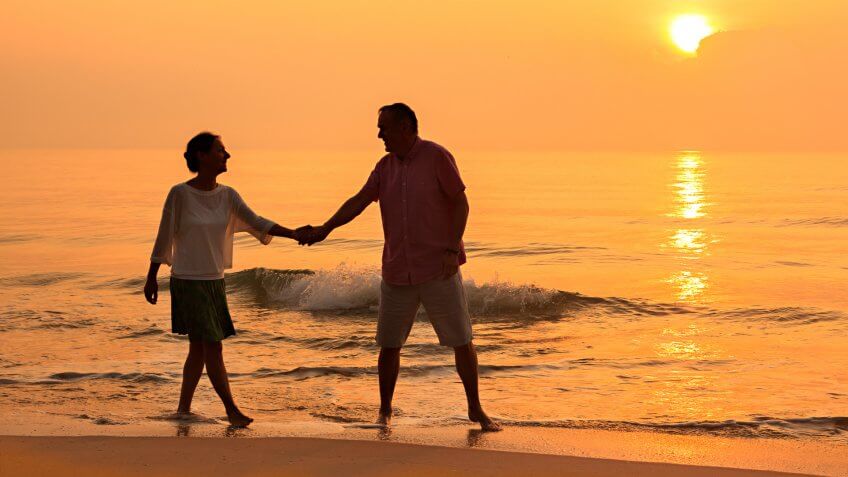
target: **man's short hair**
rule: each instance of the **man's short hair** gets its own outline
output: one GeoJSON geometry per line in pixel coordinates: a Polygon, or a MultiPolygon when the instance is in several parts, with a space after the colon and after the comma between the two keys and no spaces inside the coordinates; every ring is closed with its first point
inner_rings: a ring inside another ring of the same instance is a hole
{"type": "Polygon", "coordinates": [[[409,121],[414,133],[418,134],[418,121],[415,112],[406,104],[398,102],[389,105],[385,105],[379,108],[380,113],[387,111],[391,112],[397,119],[401,120],[405,119],[409,121]]]}

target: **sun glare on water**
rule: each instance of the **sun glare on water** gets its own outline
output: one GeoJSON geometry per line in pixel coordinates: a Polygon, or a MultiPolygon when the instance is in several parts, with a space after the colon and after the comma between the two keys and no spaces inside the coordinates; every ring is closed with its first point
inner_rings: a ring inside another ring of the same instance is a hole
{"type": "Polygon", "coordinates": [[[670,25],[670,35],[673,42],[679,49],[691,54],[696,52],[702,39],[714,33],[714,29],[703,15],[689,14],[677,16],[670,25]]]}

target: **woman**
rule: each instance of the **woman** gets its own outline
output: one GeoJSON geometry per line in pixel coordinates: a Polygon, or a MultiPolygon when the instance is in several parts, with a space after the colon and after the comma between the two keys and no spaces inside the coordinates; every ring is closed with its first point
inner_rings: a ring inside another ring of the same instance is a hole
{"type": "Polygon", "coordinates": [[[247,231],[267,246],[273,236],[294,238],[294,232],[257,215],[249,208],[234,189],[217,183],[217,176],[227,170],[227,160],[231,157],[218,136],[204,131],[191,139],[184,154],[188,169],[197,174],[194,178],[171,188],[166,200],[144,290],[145,299],[155,305],[158,297],[157,273],[162,262],[171,266],[170,288],[173,333],[189,335],[189,351],[184,367],[178,415],[189,414],[195,389],[205,366],[212,385],[225,406],[229,422],[236,426],[246,426],[253,420],[240,411],[233,399],[222,354],[222,339],[235,334],[225,295],[224,270],[232,267],[233,233],[247,231]]]}

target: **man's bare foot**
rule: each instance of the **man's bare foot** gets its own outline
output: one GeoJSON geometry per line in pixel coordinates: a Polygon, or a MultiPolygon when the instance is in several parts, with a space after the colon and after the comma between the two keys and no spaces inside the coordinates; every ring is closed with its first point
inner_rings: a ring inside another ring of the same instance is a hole
{"type": "Polygon", "coordinates": [[[379,426],[388,427],[391,425],[392,413],[390,412],[386,412],[380,411],[376,422],[379,426]]]}
{"type": "Polygon", "coordinates": [[[245,415],[239,411],[235,411],[227,414],[228,420],[232,426],[239,427],[245,427],[252,423],[253,419],[245,415]]]}
{"type": "Polygon", "coordinates": [[[474,411],[469,411],[468,418],[473,422],[478,422],[481,426],[481,430],[485,432],[494,432],[501,431],[502,427],[486,415],[482,410],[474,411]]]}

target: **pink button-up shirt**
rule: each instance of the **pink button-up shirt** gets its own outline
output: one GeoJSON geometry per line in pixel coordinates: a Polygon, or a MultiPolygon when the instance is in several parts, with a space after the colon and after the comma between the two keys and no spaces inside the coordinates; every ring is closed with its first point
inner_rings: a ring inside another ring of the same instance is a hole
{"type": "MultiPolygon", "coordinates": [[[[382,276],[387,283],[395,285],[416,285],[441,276],[443,260],[446,249],[456,249],[457,243],[451,243],[451,218],[457,195],[465,189],[453,156],[440,145],[419,138],[405,158],[401,159],[391,153],[383,157],[372,172],[361,192],[373,201],[379,200],[385,239],[382,261],[382,276]]],[[[466,262],[463,244],[460,243],[459,265],[466,262]]]]}

